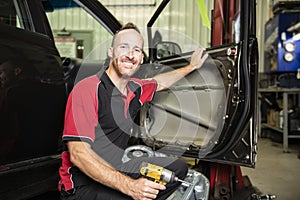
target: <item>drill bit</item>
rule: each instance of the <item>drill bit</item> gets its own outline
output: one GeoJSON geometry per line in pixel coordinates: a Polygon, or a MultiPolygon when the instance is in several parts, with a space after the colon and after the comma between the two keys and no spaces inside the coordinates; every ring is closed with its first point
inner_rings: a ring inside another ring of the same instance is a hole
{"type": "Polygon", "coordinates": [[[178,181],[189,186],[192,185],[193,185],[193,184],[186,181],[182,180],[177,177],[175,177],[174,180],[177,181],[178,181]]]}

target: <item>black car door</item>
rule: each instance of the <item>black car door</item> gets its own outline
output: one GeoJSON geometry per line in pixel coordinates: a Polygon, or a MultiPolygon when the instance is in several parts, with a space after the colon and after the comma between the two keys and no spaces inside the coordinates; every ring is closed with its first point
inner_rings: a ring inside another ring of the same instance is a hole
{"type": "Polygon", "coordinates": [[[61,65],[61,60],[58,52],[54,44],[52,33],[42,6],[41,1],[35,0],[15,1],[9,0],[5,0],[0,2],[0,116],[0,132],[1,136],[0,147],[0,197],[6,199],[21,199],[50,189],[56,186],[57,174],[57,169],[60,159],[54,155],[59,154],[60,146],[60,137],[63,126],[64,109],[66,100],[66,94],[63,71],[61,65]],[[22,192],[18,193],[17,190],[22,192]]]}

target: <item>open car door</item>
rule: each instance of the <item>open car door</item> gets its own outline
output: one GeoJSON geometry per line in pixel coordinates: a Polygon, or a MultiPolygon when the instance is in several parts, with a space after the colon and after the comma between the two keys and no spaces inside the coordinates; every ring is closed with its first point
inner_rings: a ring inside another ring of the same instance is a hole
{"type": "Polygon", "coordinates": [[[257,42],[255,34],[255,0],[241,1],[237,0],[227,1],[218,0],[210,1],[206,4],[202,1],[194,1],[190,7],[181,7],[180,0],[172,0],[170,1],[163,1],[147,25],[149,52],[149,64],[145,64],[137,76],[144,78],[150,78],[160,73],[175,69],[188,64],[191,55],[198,45],[204,47],[209,56],[203,67],[183,78],[169,89],[156,94],[154,101],[144,106],[141,112],[140,123],[140,136],[145,144],[162,153],[189,157],[216,162],[234,164],[246,166],[254,166],[256,158],[256,146],[257,140],[256,117],[258,54],[257,42]]]}

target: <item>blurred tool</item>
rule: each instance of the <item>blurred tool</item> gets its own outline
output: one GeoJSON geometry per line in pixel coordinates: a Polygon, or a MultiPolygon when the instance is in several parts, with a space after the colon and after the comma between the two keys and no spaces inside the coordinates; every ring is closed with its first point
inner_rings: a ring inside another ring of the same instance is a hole
{"type": "Polygon", "coordinates": [[[277,198],[275,197],[277,196],[268,194],[266,195],[262,195],[252,194],[251,199],[252,200],[261,200],[263,199],[268,200],[272,200],[277,198]]]}

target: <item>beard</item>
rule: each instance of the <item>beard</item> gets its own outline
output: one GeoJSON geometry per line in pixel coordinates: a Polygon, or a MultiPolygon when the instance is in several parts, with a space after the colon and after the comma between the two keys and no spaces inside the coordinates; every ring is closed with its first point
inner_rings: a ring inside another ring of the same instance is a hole
{"type": "Polygon", "coordinates": [[[136,69],[132,69],[132,72],[128,73],[123,73],[120,71],[121,67],[120,65],[119,67],[118,59],[116,58],[112,60],[112,65],[115,71],[120,78],[128,79],[132,77],[139,68],[140,67],[136,67],[136,69]]]}

